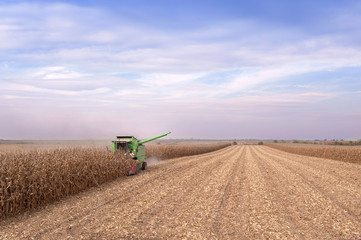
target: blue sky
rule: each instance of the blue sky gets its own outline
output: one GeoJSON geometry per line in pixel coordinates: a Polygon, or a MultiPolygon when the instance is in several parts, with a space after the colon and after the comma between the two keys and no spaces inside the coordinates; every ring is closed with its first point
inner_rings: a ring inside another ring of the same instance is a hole
{"type": "Polygon", "coordinates": [[[361,3],[357,1],[153,1],[129,0],[125,1],[1,1],[0,6],[0,138],[11,139],[30,139],[108,137],[124,134],[134,134],[140,137],[147,137],[170,130],[174,138],[190,137],[199,138],[277,138],[281,139],[350,138],[361,137],[361,78],[361,3]]]}

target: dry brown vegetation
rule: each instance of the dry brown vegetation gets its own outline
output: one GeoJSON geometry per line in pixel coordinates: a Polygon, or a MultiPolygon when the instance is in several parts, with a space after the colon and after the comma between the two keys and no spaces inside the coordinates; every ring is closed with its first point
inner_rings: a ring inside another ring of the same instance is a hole
{"type": "Polygon", "coordinates": [[[131,164],[131,159],[127,159],[119,154],[113,154],[101,149],[93,148],[66,148],[64,149],[40,150],[29,151],[0,153],[0,218],[13,215],[28,209],[32,209],[67,196],[127,174],[131,164]]]}
{"type": "Polygon", "coordinates": [[[216,143],[210,144],[188,145],[154,145],[146,146],[147,156],[156,158],[160,160],[162,160],[174,158],[194,155],[206,153],[218,150],[231,145],[231,143],[226,142],[228,143],[216,143]]]}
{"type": "Polygon", "coordinates": [[[319,145],[294,144],[288,144],[276,143],[278,144],[270,143],[266,143],[267,146],[284,151],[297,154],[308,156],[316,157],[325,158],[342,161],[361,164],[361,147],[341,146],[319,145]]]}
{"type": "MultiPolygon", "coordinates": [[[[117,178],[126,175],[134,161],[124,155],[107,152],[105,149],[86,147],[88,148],[72,147],[53,149],[55,148],[33,150],[29,147],[22,150],[17,146],[9,146],[0,148],[0,219],[20,213],[27,209],[33,209],[51,202],[58,200],[63,197],[79,192],[83,190],[117,178]]],[[[217,150],[230,145],[222,142],[222,144],[196,145],[179,145],[175,146],[169,145],[162,146],[158,145],[147,147],[148,156],[160,159],[166,159],[184,156],[199,154],[217,150]]]]}

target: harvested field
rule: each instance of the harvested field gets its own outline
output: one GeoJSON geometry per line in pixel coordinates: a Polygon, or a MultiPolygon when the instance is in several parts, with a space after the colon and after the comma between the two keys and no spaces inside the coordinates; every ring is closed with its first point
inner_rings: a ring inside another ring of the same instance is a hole
{"type": "Polygon", "coordinates": [[[178,158],[150,166],[149,170],[132,177],[122,177],[117,180],[83,192],[40,210],[31,212],[3,221],[0,225],[0,235],[4,239],[78,239],[82,238],[91,239],[354,239],[361,235],[361,181],[360,177],[361,165],[326,159],[302,156],[284,152],[265,146],[241,146],[237,145],[201,155],[178,158]]]}
{"type": "Polygon", "coordinates": [[[342,161],[361,164],[361,146],[341,146],[319,145],[303,144],[299,144],[285,143],[287,144],[279,143],[276,144],[272,143],[266,143],[267,146],[284,151],[297,154],[308,156],[316,157],[325,158],[342,161]]]}

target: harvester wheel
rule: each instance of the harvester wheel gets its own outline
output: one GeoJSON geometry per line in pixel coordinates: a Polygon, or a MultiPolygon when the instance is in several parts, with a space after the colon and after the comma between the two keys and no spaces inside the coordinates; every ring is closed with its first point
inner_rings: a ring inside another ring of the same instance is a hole
{"type": "Polygon", "coordinates": [[[129,172],[128,175],[131,176],[129,175],[134,175],[138,173],[140,169],[138,164],[135,164],[129,172]]]}
{"type": "Polygon", "coordinates": [[[142,167],[141,169],[144,170],[148,169],[147,168],[147,162],[143,162],[142,167]]]}

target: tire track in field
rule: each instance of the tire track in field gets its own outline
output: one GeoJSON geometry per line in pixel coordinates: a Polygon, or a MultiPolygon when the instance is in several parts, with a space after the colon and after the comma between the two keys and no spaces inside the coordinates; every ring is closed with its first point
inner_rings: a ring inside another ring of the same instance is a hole
{"type": "Polygon", "coordinates": [[[323,174],[320,175],[326,175],[334,177],[332,178],[337,178],[337,181],[342,181],[342,186],[352,185],[357,188],[360,184],[359,174],[361,170],[361,166],[359,165],[352,164],[345,162],[328,159],[299,155],[286,152],[277,149],[271,148],[267,148],[267,155],[270,155],[282,158],[290,158],[295,163],[299,163],[303,167],[305,167],[314,171],[316,170],[323,174]]]}
{"type": "MultiPolygon", "coordinates": [[[[269,151],[265,151],[263,154],[277,160],[281,164],[288,168],[289,170],[303,178],[305,182],[321,193],[347,212],[357,221],[361,221],[361,191],[360,193],[361,180],[359,179],[351,183],[349,181],[345,181],[342,177],[330,173],[319,166],[317,167],[310,167],[308,162],[318,161],[318,158],[310,158],[306,157],[303,162],[297,159],[297,155],[288,157],[280,156],[269,151]],[[299,161],[293,161],[295,159],[299,161]]],[[[357,165],[352,167],[355,169],[359,169],[359,173],[361,173],[361,168],[357,165]]],[[[348,177],[348,173],[345,173],[344,177],[348,177]]],[[[273,149],[266,149],[269,150],[273,149]]]]}
{"type": "MultiPolygon", "coordinates": [[[[299,224],[300,218],[291,208],[291,207],[298,198],[298,194],[295,193],[295,189],[296,185],[290,181],[290,178],[287,173],[281,171],[271,163],[269,161],[265,156],[259,154],[259,152],[252,148],[252,157],[256,160],[259,167],[264,178],[268,179],[267,180],[266,186],[269,198],[272,202],[277,203],[273,205],[276,210],[278,214],[282,216],[282,224],[287,230],[283,232],[283,236],[289,239],[314,239],[316,236],[304,236],[303,230],[303,226],[299,224]],[[294,193],[289,197],[289,193],[294,193]]],[[[309,226],[308,231],[310,232],[315,231],[312,226],[309,226]]],[[[277,230],[277,232],[281,232],[281,230],[277,230]]]]}
{"type": "MultiPolygon", "coordinates": [[[[280,202],[274,198],[274,194],[273,187],[269,185],[268,173],[265,174],[262,170],[262,164],[256,160],[252,150],[256,146],[251,146],[249,151],[246,155],[246,162],[245,166],[246,176],[246,193],[247,197],[246,218],[246,226],[242,228],[245,233],[246,239],[295,239],[296,234],[290,228],[290,224],[288,220],[284,215],[280,214],[278,206],[280,202]]],[[[244,214],[240,212],[239,214],[244,214]]]]}
{"type": "Polygon", "coordinates": [[[226,238],[235,236],[237,231],[237,226],[233,226],[229,227],[229,225],[225,225],[221,224],[225,218],[228,220],[235,216],[229,216],[236,211],[229,211],[228,206],[233,205],[230,201],[234,201],[234,193],[233,195],[235,189],[239,190],[240,180],[239,176],[244,175],[245,155],[247,150],[248,152],[250,147],[245,147],[240,150],[240,154],[236,155],[235,158],[236,159],[233,164],[228,175],[227,183],[225,184],[219,205],[216,209],[211,231],[209,236],[215,235],[216,239],[220,239],[222,237],[226,238]]]}
{"type": "Polygon", "coordinates": [[[297,216],[297,228],[301,230],[306,239],[311,239],[320,238],[320,233],[322,233],[322,238],[327,239],[351,239],[359,233],[361,228],[360,222],[355,219],[349,211],[345,210],[335,198],[332,193],[321,190],[317,185],[321,180],[320,178],[311,182],[312,176],[306,168],[296,170],[291,167],[293,163],[292,159],[284,159],[267,153],[268,148],[258,148],[256,152],[263,161],[264,164],[275,170],[274,174],[276,177],[273,182],[276,187],[278,182],[278,188],[274,188],[282,200],[288,202],[286,205],[288,209],[284,214],[288,214],[291,218],[297,216]]]}

